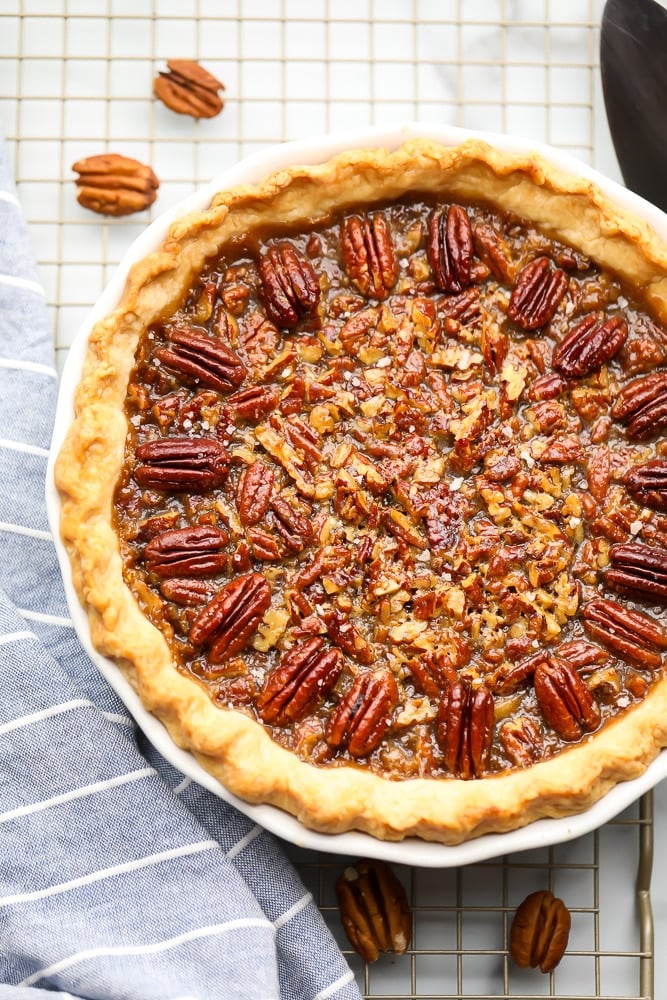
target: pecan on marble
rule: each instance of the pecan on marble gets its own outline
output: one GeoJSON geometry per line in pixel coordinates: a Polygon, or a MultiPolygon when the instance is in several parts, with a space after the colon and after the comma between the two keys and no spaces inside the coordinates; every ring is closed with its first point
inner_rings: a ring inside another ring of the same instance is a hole
{"type": "Polygon", "coordinates": [[[404,954],[409,946],[411,935],[411,914],[405,891],[401,883],[388,865],[378,860],[361,860],[354,866],[347,866],[336,882],[336,890],[342,924],[350,943],[360,956],[368,963],[375,962],[381,953],[391,951],[397,954],[404,954]]]}
{"type": "Polygon", "coordinates": [[[667,604],[667,550],[634,542],[613,545],[609,552],[611,564],[605,575],[605,583],[620,593],[641,598],[656,603],[667,604]]]}
{"type": "Polygon", "coordinates": [[[544,973],[550,973],[561,960],[567,948],[571,923],[570,913],[563,901],[556,897],[548,890],[539,890],[526,897],[516,910],[510,933],[510,954],[519,967],[539,968],[544,973]]]}
{"type": "Polygon", "coordinates": [[[328,744],[335,750],[346,750],[353,758],[365,758],[378,747],[390,725],[392,714],[398,702],[398,692],[393,675],[388,671],[382,670],[377,672],[365,672],[358,675],[352,685],[331,714],[325,733],[328,744]]]}
{"type": "Polygon", "coordinates": [[[637,377],[621,389],[610,411],[611,417],[625,424],[627,437],[631,440],[646,440],[667,426],[667,372],[664,371],[637,377]]]}
{"type": "Polygon", "coordinates": [[[236,498],[240,522],[245,527],[257,524],[268,510],[273,489],[275,475],[273,469],[257,459],[243,471],[239,479],[236,498]]]}
{"type": "Polygon", "coordinates": [[[267,387],[257,386],[250,386],[234,393],[226,399],[226,403],[232,411],[236,419],[244,420],[250,423],[256,423],[268,416],[278,406],[278,396],[277,392],[267,387]]]}
{"type": "Polygon", "coordinates": [[[301,320],[315,316],[320,300],[320,286],[315,272],[309,261],[291,243],[279,243],[271,246],[259,260],[259,270],[261,281],[259,292],[269,318],[279,327],[290,329],[296,327],[301,320]]]}
{"type": "Polygon", "coordinates": [[[230,393],[242,383],[246,375],[246,368],[237,354],[219,340],[207,336],[190,329],[173,329],[169,335],[169,346],[156,348],[154,355],[164,367],[178,376],[181,381],[189,385],[209,387],[225,394],[230,393]]]}
{"type": "Polygon", "coordinates": [[[213,438],[170,437],[146,442],[138,446],[135,453],[139,462],[134,471],[134,478],[141,487],[175,491],[193,490],[203,492],[220,486],[226,478],[230,461],[229,453],[220,442],[213,438]]]}
{"type": "Polygon", "coordinates": [[[199,614],[190,629],[189,639],[196,646],[208,645],[209,649],[208,658],[212,664],[219,664],[244,649],[257,628],[270,604],[271,592],[269,585],[262,575],[257,573],[249,573],[238,577],[226,584],[199,614]]]}
{"type": "Polygon", "coordinates": [[[229,541],[229,534],[226,530],[209,525],[199,525],[168,530],[160,534],[149,542],[144,549],[144,558],[147,569],[161,577],[192,577],[211,576],[220,572],[225,568],[227,561],[225,549],[229,541]]]}
{"type": "Polygon", "coordinates": [[[571,742],[580,739],[585,732],[592,732],[599,725],[601,717],[599,707],[585,683],[569,661],[557,656],[551,656],[545,661],[537,666],[534,678],[534,686],[538,704],[545,721],[563,740],[571,742]]]}
{"type": "Polygon", "coordinates": [[[600,642],[614,654],[638,666],[650,669],[659,669],[662,665],[661,651],[667,649],[667,630],[651,617],[642,612],[631,610],[613,601],[602,598],[594,598],[585,605],[582,614],[585,628],[594,639],[600,642]]]}
{"type": "Polygon", "coordinates": [[[640,466],[635,466],[625,475],[624,480],[625,487],[637,502],[647,507],[661,511],[667,511],[667,461],[657,459],[640,466]]]}
{"type": "Polygon", "coordinates": [[[494,698],[485,686],[474,687],[468,680],[458,680],[446,690],[441,699],[438,711],[436,734],[438,743],[443,752],[446,766],[449,771],[464,779],[480,777],[488,767],[494,732],[494,698]]]}
{"type": "Polygon", "coordinates": [[[225,106],[218,92],[225,89],[224,85],[214,76],[195,61],[189,60],[174,59],[167,61],[167,71],[160,71],[154,82],[153,89],[156,96],[172,111],[198,119],[216,117],[225,106]]]}
{"type": "Polygon", "coordinates": [[[509,302],[508,315],[511,320],[523,329],[529,331],[540,328],[553,318],[567,290],[568,280],[566,272],[559,268],[553,269],[550,258],[541,255],[524,266],[518,274],[509,302]]]}
{"type": "Polygon", "coordinates": [[[300,721],[314,710],[319,703],[330,693],[339,677],[343,666],[343,657],[339,650],[326,645],[322,637],[316,636],[305,641],[296,643],[282,657],[278,666],[268,675],[256,702],[258,713],[266,724],[281,726],[300,721]]]}
{"type": "Polygon", "coordinates": [[[398,276],[398,266],[391,235],[387,221],[381,212],[367,217],[349,216],[344,220],[341,233],[342,255],[345,269],[350,279],[362,293],[369,298],[385,299],[395,284],[398,276]]]}
{"type": "Polygon", "coordinates": [[[542,735],[536,724],[530,719],[526,717],[507,720],[500,728],[499,737],[505,753],[514,765],[524,768],[532,765],[542,759],[544,752],[544,743],[542,735]]]}
{"type": "Polygon", "coordinates": [[[590,374],[615,356],[624,344],[628,334],[628,325],[622,317],[616,316],[602,320],[594,314],[589,314],[569,331],[554,350],[552,362],[553,368],[567,378],[579,378],[590,374]]]}
{"type": "Polygon", "coordinates": [[[473,231],[468,213],[462,206],[451,205],[446,209],[434,210],[428,218],[427,252],[436,284],[440,290],[450,293],[460,293],[472,283],[472,263],[474,254],[473,231]]]}
{"type": "Polygon", "coordinates": [[[151,168],[134,159],[113,153],[105,153],[84,158],[75,162],[72,167],[73,171],[80,174],[75,183],[79,190],[77,197],[79,204],[99,214],[118,217],[145,210],[156,200],[159,180],[151,168]]]}

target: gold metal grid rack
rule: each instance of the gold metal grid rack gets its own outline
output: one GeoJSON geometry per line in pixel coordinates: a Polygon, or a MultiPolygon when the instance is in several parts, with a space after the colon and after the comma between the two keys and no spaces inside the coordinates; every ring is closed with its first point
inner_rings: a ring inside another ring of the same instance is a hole
{"type": "MultiPolygon", "coordinates": [[[[390,121],[422,120],[519,134],[563,148],[592,164],[605,168],[597,74],[597,34],[602,0],[0,0],[0,127],[11,147],[18,190],[30,229],[52,317],[59,365],[82,320],[129,245],[151,219],[246,154],[275,141],[390,121]],[[159,198],[150,213],[107,222],[77,206],[71,165],[76,159],[109,149],[149,162],[161,179],[159,198]],[[171,114],[151,98],[152,78],[168,57],[196,58],[226,83],[226,106],[219,118],[200,123],[171,114]]],[[[355,970],[360,988],[368,998],[440,998],[543,997],[652,998],[653,948],[649,889],[652,851],[652,800],[650,794],[616,820],[577,841],[459,869],[397,869],[407,888],[413,909],[413,941],[407,956],[386,956],[369,968],[349,949],[338,918],[333,885],[346,860],[286,846],[355,970]],[[506,951],[512,911],[528,891],[547,887],[564,897],[574,916],[568,956],[551,976],[514,969],[506,951]]]]}

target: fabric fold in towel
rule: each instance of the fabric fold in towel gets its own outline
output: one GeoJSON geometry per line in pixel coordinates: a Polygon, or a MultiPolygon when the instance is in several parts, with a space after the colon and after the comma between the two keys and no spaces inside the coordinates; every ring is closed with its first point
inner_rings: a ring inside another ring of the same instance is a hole
{"type": "Polygon", "coordinates": [[[44,994],[108,1000],[267,1000],[271,998],[360,1000],[351,972],[313,900],[273,837],[218,797],[185,778],[154,750],[79,644],[70,619],[45,511],[44,483],[57,390],[52,335],[46,305],[9,168],[6,148],[0,143],[0,540],[0,915],[0,998],[26,998],[44,994]]]}

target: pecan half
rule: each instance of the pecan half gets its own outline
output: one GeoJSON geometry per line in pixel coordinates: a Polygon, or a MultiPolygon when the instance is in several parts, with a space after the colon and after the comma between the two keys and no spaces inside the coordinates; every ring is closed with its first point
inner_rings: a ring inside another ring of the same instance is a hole
{"type": "Polygon", "coordinates": [[[258,713],[265,723],[281,726],[299,721],[312,712],[321,701],[331,692],[342,670],[343,657],[339,650],[326,646],[322,637],[316,636],[306,641],[297,643],[283,655],[279,664],[268,676],[256,702],[258,713]]]}
{"type": "Polygon", "coordinates": [[[237,490],[237,503],[239,514],[239,518],[244,527],[257,524],[268,510],[272,493],[275,475],[272,468],[257,460],[247,467],[240,477],[237,490]]]}
{"type": "Polygon", "coordinates": [[[605,573],[605,582],[620,593],[631,595],[640,595],[643,599],[658,603],[667,604],[667,550],[638,543],[614,544],[610,550],[611,568],[605,573]]]}
{"type": "Polygon", "coordinates": [[[218,92],[226,88],[219,80],[195,61],[175,59],[167,61],[168,71],[160,71],[153,85],[155,95],[171,110],[177,113],[189,115],[195,118],[212,118],[218,115],[225,105],[218,92]]]}
{"type": "Polygon", "coordinates": [[[361,663],[369,665],[374,661],[375,655],[371,646],[355,626],[343,612],[335,608],[329,611],[322,612],[321,617],[331,641],[345,653],[361,663]]]}
{"type": "Polygon", "coordinates": [[[189,637],[191,642],[198,646],[206,644],[210,647],[208,657],[212,664],[221,663],[245,648],[260,622],[271,601],[271,589],[263,576],[257,573],[247,573],[227,583],[196,618],[190,630],[189,637]]]}
{"type": "Polygon", "coordinates": [[[169,334],[170,346],[157,348],[154,354],[168,370],[172,371],[186,384],[197,386],[206,386],[227,394],[241,384],[246,375],[246,367],[238,356],[220,341],[196,332],[191,329],[175,329],[169,334]]]}
{"type": "Polygon", "coordinates": [[[462,206],[452,205],[432,212],[428,221],[427,252],[437,287],[446,292],[457,293],[462,291],[472,283],[472,262],[474,254],[473,231],[467,211],[462,206]]]}
{"type": "Polygon", "coordinates": [[[539,890],[526,897],[516,910],[510,933],[510,953],[515,962],[522,968],[528,967],[539,968],[544,974],[552,971],[562,959],[567,947],[571,923],[570,913],[564,902],[547,890],[539,890]]]}
{"type": "Polygon", "coordinates": [[[144,556],[147,569],[161,577],[198,577],[215,575],[225,568],[227,561],[225,549],[229,541],[228,531],[209,525],[201,525],[167,530],[150,541],[144,549],[144,556]]]}
{"type": "Polygon", "coordinates": [[[496,229],[491,225],[480,223],[475,225],[473,234],[475,249],[479,257],[498,281],[509,283],[511,279],[511,261],[508,247],[496,229]]]}
{"type": "Polygon", "coordinates": [[[658,459],[649,462],[644,465],[631,468],[624,478],[624,483],[628,491],[642,505],[658,510],[667,511],[667,461],[658,459]]]}
{"type": "Polygon", "coordinates": [[[278,394],[270,388],[259,386],[250,386],[232,394],[227,399],[227,404],[233,411],[235,417],[252,423],[256,423],[270,414],[278,406],[278,394]]]}
{"type": "Polygon", "coordinates": [[[665,371],[639,377],[626,385],[620,392],[610,411],[611,417],[625,424],[627,437],[632,440],[646,440],[667,426],[667,373],[665,371]]]}
{"type": "Polygon", "coordinates": [[[378,299],[384,299],[395,285],[398,275],[398,267],[388,223],[382,214],[376,214],[372,216],[361,218],[352,215],[344,220],[341,237],[344,266],[350,279],[359,289],[363,295],[378,299]]]}
{"type": "Polygon", "coordinates": [[[134,478],[141,487],[177,491],[185,490],[206,491],[220,486],[226,477],[230,460],[230,455],[220,442],[212,438],[170,437],[143,443],[136,448],[136,456],[140,463],[134,469],[134,478]]]}
{"type": "Polygon", "coordinates": [[[488,767],[494,732],[494,698],[485,686],[473,687],[468,680],[457,680],[443,695],[439,705],[436,734],[438,742],[443,752],[446,766],[449,771],[465,779],[481,776],[488,767]]]}
{"type": "Polygon", "coordinates": [[[500,741],[506,754],[513,764],[523,768],[528,767],[540,760],[544,753],[544,743],[541,732],[531,719],[523,717],[513,720],[509,720],[502,725],[499,732],[500,741]]]}
{"type": "Polygon", "coordinates": [[[626,608],[616,602],[601,598],[596,598],[586,604],[583,610],[584,626],[591,636],[602,643],[613,653],[641,667],[658,670],[662,665],[662,657],[659,651],[667,649],[667,631],[656,621],[646,614],[626,608]]]}
{"type": "Polygon", "coordinates": [[[289,243],[281,243],[272,245],[259,261],[259,269],[261,281],[260,294],[269,318],[279,327],[294,328],[302,319],[316,315],[320,297],[320,285],[311,263],[289,243]]]}
{"type": "Polygon", "coordinates": [[[352,946],[365,961],[371,963],[377,960],[381,952],[392,951],[397,954],[404,954],[409,946],[411,935],[411,918],[409,906],[404,888],[389,866],[378,860],[361,860],[354,866],[348,866],[336,882],[336,890],[342,924],[352,946]]]}
{"type": "Polygon", "coordinates": [[[215,592],[214,584],[200,579],[182,578],[166,578],[160,584],[160,592],[165,599],[182,606],[195,606],[208,601],[212,598],[215,592]]]}
{"type": "Polygon", "coordinates": [[[287,548],[293,552],[300,552],[309,544],[313,536],[313,528],[310,520],[303,514],[299,513],[284,497],[274,497],[270,503],[270,508],[273,513],[273,527],[287,548]]]}
{"type": "Polygon", "coordinates": [[[506,695],[514,693],[531,682],[535,672],[536,667],[546,659],[548,655],[545,650],[539,650],[515,664],[503,663],[493,674],[487,682],[494,693],[498,695],[506,695]]]}
{"type": "Polygon", "coordinates": [[[541,255],[523,267],[517,277],[510,299],[508,310],[508,317],[524,330],[535,330],[545,325],[554,315],[567,290],[568,280],[566,273],[561,268],[552,269],[550,258],[541,255]]]}
{"type": "Polygon", "coordinates": [[[92,156],[76,161],[71,169],[80,175],[75,182],[79,190],[77,197],[79,204],[99,214],[119,217],[145,210],[156,200],[159,180],[151,168],[134,159],[113,153],[92,156]]]}
{"type": "Polygon", "coordinates": [[[577,378],[585,376],[598,369],[617,354],[625,342],[628,334],[628,327],[626,321],[618,315],[601,321],[596,315],[590,314],[570,330],[555,349],[552,362],[554,369],[568,378],[577,378]]]}
{"type": "Polygon", "coordinates": [[[351,687],[331,715],[325,731],[325,737],[329,745],[336,750],[345,749],[352,757],[361,758],[367,756],[378,747],[389,727],[392,713],[398,702],[398,691],[392,674],[388,670],[375,673],[365,672],[357,676],[351,687]]]}
{"type": "Polygon", "coordinates": [[[574,741],[580,739],[584,732],[592,732],[600,723],[600,710],[587,686],[572,665],[561,657],[552,656],[536,667],[534,679],[535,692],[540,710],[546,722],[564,741],[574,741]]]}

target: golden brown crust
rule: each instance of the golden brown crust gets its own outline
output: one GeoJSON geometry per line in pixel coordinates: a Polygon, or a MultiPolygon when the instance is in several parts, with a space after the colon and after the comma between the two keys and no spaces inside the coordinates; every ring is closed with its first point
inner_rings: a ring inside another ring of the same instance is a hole
{"type": "Polygon", "coordinates": [[[473,781],[420,779],[389,781],[349,765],[316,769],[274,743],[261,726],[240,713],[216,707],[202,687],[176,670],[165,638],[145,617],[124,581],[112,510],[114,488],[122,466],[127,426],[122,406],[141,331],[172,311],[205,261],[236,234],[271,225],[324,219],[336,208],[391,199],[409,191],[428,191],[463,200],[480,199],[539,223],[550,236],[581,250],[634,286],[643,287],[646,300],[658,318],[667,323],[667,250],[644,223],[615,208],[592,183],[563,174],[538,157],[508,155],[474,140],[452,150],[424,140],[414,140],[394,151],[364,150],[345,153],[322,165],[280,171],[256,187],[241,187],[216,195],[209,210],[175,222],[161,249],[132,267],[120,305],[92,330],[82,379],[75,396],[76,415],[56,463],[56,483],[62,499],[61,533],[71,560],[75,588],[88,614],[93,644],[101,653],[116,661],[145,704],[165,725],[176,743],[192,752],[201,764],[235,794],[251,802],[271,803],[297,816],[308,827],[329,833],[357,829],[391,841],[412,835],[453,845],[485,833],[512,830],[541,817],[569,815],[586,809],[618,782],[638,776],[667,742],[667,678],[659,680],[645,701],[577,747],[526,770],[473,781]]]}

